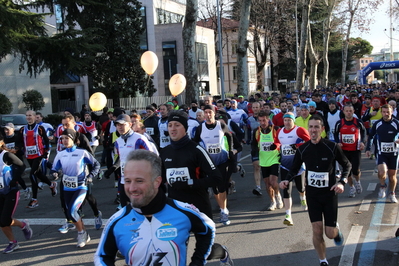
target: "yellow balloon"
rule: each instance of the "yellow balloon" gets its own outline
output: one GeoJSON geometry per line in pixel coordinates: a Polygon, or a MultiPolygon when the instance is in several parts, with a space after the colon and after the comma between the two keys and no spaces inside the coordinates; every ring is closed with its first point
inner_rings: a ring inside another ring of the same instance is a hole
{"type": "Polygon", "coordinates": [[[169,81],[169,87],[171,94],[175,97],[178,95],[185,89],[186,85],[186,81],[185,77],[181,74],[174,74],[169,81]]]}
{"type": "Polygon", "coordinates": [[[104,94],[100,92],[95,92],[97,93],[92,94],[89,100],[89,105],[93,112],[94,111],[99,111],[103,109],[105,107],[107,103],[107,99],[105,95],[104,94]]]}
{"type": "Polygon", "coordinates": [[[144,70],[148,75],[152,75],[155,71],[157,68],[158,64],[158,60],[157,56],[154,52],[150,51],[147,51],[143,53],[140,60],[141,65],[144,70]]]}

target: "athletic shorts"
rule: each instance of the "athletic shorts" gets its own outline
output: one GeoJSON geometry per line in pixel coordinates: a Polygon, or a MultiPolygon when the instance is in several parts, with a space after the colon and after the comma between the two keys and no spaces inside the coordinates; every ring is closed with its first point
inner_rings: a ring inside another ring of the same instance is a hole
{"type": "Polygon", "coordinates": [[[351,173],[356,176],[358,176],[360,172],[360,168],[361,152],[360,150],[350,151],[343,150],[343,152],[350,162],[351,162],[352,166],[351,173]]]}
{"type": "Polygon", "coordinates": [[[398,164],[398,155],[392,155],[382,154],[378,154],[377,157],[377,163],[378,165],[383,164],[385,164],[389,170],[397,170],[398,164]]]}
{"type": "Polygon", "coordinates": [[[263,178],[267,178],[271,175],[279,176],[279,168],[280,170],[279,164],[275,164],[268,167],[261,167],[262,176],[263,178]]]}
{"type": "Polygon", "coordinates": [[[311,195],[310,196],[307,192],[306,197],[307,201],[309,218],[312,223],[314,222],[323,221],[324,216],[324,226],[336,227],[338,210],[338,199],[337,195],[331,193],[311,195]]]}

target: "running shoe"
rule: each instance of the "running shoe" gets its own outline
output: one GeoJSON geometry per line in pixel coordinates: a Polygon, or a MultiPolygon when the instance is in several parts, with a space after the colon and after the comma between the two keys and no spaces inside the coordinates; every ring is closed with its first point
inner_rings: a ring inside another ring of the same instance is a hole
{"type": "Polygon", "coordinates": [[[380,198],[385,198],[386,196],[386,192],[387,186],[385,185],[381,185],[380,188],[378,196],[380,198]]]}
{"type": "Polygon", "coordinates": [[[284,205],[280,194],[279,194],[275,197],[276,199],[277,204],[276,205],[277,209],[279,209],[283,208],[284,205]]]}
{"type": "Polygon", "coordinates": [[[55,197],[57,194],[57,182],[53,181],[52,183],[51,181],[51,184],[50,188],[52,196],[55,197]]]}
{"type": "Polygon", "coordinates": [[[307,203],[306,199],[302,200],[301,201],[301,206],[303,211],[307,211],[308,209],[307,203]]]}
{"type": "Polygon", "coordinates": [[[18,242],[9,242],[9,244],[3,251],[4,254],[7,254],[12,252],[20,248],[20,245],[19,247],[18,242]]]}
{"type": "Polygon", "coordinates": [[[230,256],[228,251],[226,247],[224,246],[222,246],[225,251],[226,256],[224,257],[226,258],[220,259],[220,266],[234,266],[234,263],[230,256]]]}
{"type": "Polygon", "coordinates": [[[354,184],[356,189],[356,193],[359,194],[363,193],[362,192],[362,187],[359,179],[359,181],[354,180],[354,184]]]}
{"type": "Polygon", "coordinates": [[[374,159],[374,154],[371,154],[369,158],[370,160],[374,159]]]}
{"type": "Polygon", "coordinates": [[[239,169],[238,171],[240,174],[240,175],[242,178],[245,177],[246,172],[241,163],[238,163],[237,165],[239,169]]]}
{"type": "Polygon", "coordinates": [[[24,200],[27,200],[32,197],[31,196],[32,191],[31,187],[27,187],[24,191],[24,200]]]}
{"type": "Polygon", "coordinates": [[[101,227],[103,223],[102,220],[102,215],[101,211],[98,211],[98,215],[95,217],[94,221],[96,230],[99,230],[101,227]]]}
{"type": "Polygon", "coordinates": [[[261,188],[257,186],[257,187],[254,188],[252,192],[253,194],[258,196],[262,196],[261,188]]]}
{"type": "Polygon", "coordinates": [[[66,223],[62,225],[58,230],[60,233],[64,234],[68,232],[69,230],[73,230],[77,228],[76,227],[73,223],[69,222],[64,222],[66,223]]]}
{"type": "Polygon", "coordinates": [[[41,182],[40,182],[37,184],[38,188],[38,189],[43,190],[44,184],[41,182]]]}
{"type": "Polygon", "coordinates": [[[26,240],[30,240],[32,238],[33,232],[33,231],[30,226],[28,221],[27,220],[23,220],[23,221],[25,224],[25,225],[22,229],[22,231],[26,240]]]}
{"type": "Polygon", "coordinates": [[[272,201],[270,205],[267,210],[268,211],[274,211],[276,208],[276,203],[274,200],[273,203],[272,201]]]}
{"type": "Polygon", "coordinates": [[[351,186],[349,190],[349,198],[354,198],[356,195],[356,188],[353,186],[351,186]]]}
{"type": "Polygon", "coordinates": [[[104,172],[101,170],[100,170],[97,176],[98,181],[99,180],[102,180],[104,176],[104,172]]]}
{"type": "Polygon", "coordinates": [[[38,207],[39,205],[37,200],[35,199],[31,199],[31,200],[28,205],[27,208],[33,209],[34,208],[38,207]]]}
{"type": "Polygon", "coordinates": [[[220,213],[220,223],[224,224],[225,225],[230,225],[229,215],[226,213],[222,211],[220,213]]]}
{"type": "Polygon", "coordinates": [[[326,262],[322,262],[321,261],[320,266],[327,266],[330,265],[326,262]]]}
{"type": "Polygon", "coordinates": [[[229,188],[228,189],[228,195],[232,195],[231,194],[236,192],[235,185],[235,181],[231,181],[230,184],[229,188]]]}
{"type": "Polygon", "coordinates": [[[391,203],[397,203],[398,201],[397,200],[394,192],[391,192],[389,195],[389,199],[391,203]]]}
{"type": "Polygon", "coordinates": [[[292,217],[290,215],[286,214],[283,223],[288,226],[292,226],[294,225],[293,222],[292,217]]]}
{"type": "Polygon", "coordinates": [[[344,237],[340,230],[338,223],[337,222],[337,226],[336,226],[338,230],[338,235],[334,238],[334,242],[336,246],[339,246],[343,245],[344,241],[344,237]]]}
{"type": "Polygon", "coordinates": [[[78,233],[77,241],[78,239],[77,247],[81,248],[85,246],[91,239],[88,233],[87,232],[87,231],[82,232],[84,233],[78,233]]]}
{"type": "Polygon", "coordinates": [[[118,188],[118,181],[115,181],[114,186],[114,188],[118,188]]]}

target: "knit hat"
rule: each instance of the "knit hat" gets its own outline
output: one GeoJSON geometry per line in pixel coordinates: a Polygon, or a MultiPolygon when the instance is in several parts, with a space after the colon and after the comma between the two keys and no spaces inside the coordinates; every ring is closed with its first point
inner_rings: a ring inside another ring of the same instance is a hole
{"type": "Polygon", "coordinates": [[[76,131],[71,129],[65,129],[62,133],[62,135],[66,135],[67,136],[73,140],[75,143],[76,135],[76,131]]]}
{"type": "Polygon", "coordinates": [[[308,104],[309,108],[310,106],[315,107],[316,107],[316,103],[314,101],[310,101],[308,104]]]}
{"type": "Polygon", "coordinates": [[[305,109],[309,110],[309,105],[305,103],[306,104],[301,104],[300,109],[305,109]]]}
{"type": "Polygon", "coordinates": [[[72,108],[68,107],[67,108],[66,107],[64,111],[66,111],[70,113],[70,114],[74,114],[74,110],[72,108]]]}
{"type": "Polygon", "coordinates": [[[337,103],[335,99],[334,98],[330,98],[332,99],[329,99],[328,104],[336,104],[337,103]]]}
{"type": "Polygon", "coordinates": [[[168,117],[168,122],[175,121],[180,122],[184,127],[187,132],[188,126],[188,116],[186,112],[178,110],[180,111],[172,111],[168,117]]]}
{"type": "Polygon", "coordinates": [[[146,105],[146,110],[150,110],[154,112],[155,112],[155,110],[154,106],[150,105],[148,105],[147,107],[146,105]]]}

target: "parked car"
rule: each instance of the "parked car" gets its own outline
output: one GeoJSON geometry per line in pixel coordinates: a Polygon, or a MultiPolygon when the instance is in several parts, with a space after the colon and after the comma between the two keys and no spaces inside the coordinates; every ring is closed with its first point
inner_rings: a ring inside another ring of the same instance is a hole
{"type": "Polygon", "coordinates": [[[2,129],[7,123],[13,123],[15,127],[15,130],[19,130],[22,127],[27,124],[26,115],[24,114],[3,114],[1,115],[0,116],[1,125],[2,129]]]}

